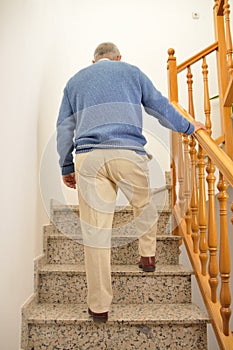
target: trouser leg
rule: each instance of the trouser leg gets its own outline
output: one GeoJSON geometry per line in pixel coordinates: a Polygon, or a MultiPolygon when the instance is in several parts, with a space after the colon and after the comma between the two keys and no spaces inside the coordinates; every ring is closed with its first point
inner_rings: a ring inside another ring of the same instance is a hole
{"type": "Polygon", "coordinates": [[[139,253],[141,256],[148,257],[155,255],[156,247],[156,243],[157,221],[158,217],[155,199],[151,196],[149,179],[148,162],[147,156],[141,156],[134,152],[130,151],[125,153],[127,156],[127,162],[123,157],[116,160],[116,173],[115,177],[117,178],[119,183],[118,186],[127,197],[134,210],[134,216],[136,231],[136,235],[139,241],[139,253]]]}
{"type": "MultiPolygon", "coordinates": [[[[139,222],[135,225],[140,227],[138,227],[139,232],[138,236],[139,248],[139,255],[145,257],[150,257],[155,256],[156,248],[156,243],[157,223],[157,214],[156,207],[153,211],[152,216],[150,215],[147,222],[146,220],[144,225],[139,221],[145,221],[147,216],[148,215],[143,215],[143,210],[147,210],[145,209],[147,208],[141,209],[136,208],[135,210],[134,208],[134,216],[136,221],[138,221],[139,222]],[[140,234],[140,232],[145,232],[144,234],[140,234]],[[142,217],[140,219],[140,213],[142,217]],[[141,229],[140,226],[143,226],[141,229]]],[[[151,212],[150,208],[147,212],[151,212]]]]}
{"type": "Polygon", "coordinates": [[[109,311],[113,296],[112,292],[111,275],[111,249],[100,248],[84,246],[85,259],[86,273],[88,289],[87,303],[89,308],[94,312],[100,313],[104,312],[109,311]]]}
{"type": "Polygon", "coordinates": [[[104,176],[104,170],[101,166],[100,158],[94,154],[78,155],[76,158],[76,165],[78,189],[79,206],[82,234],[84,243],[85,263],[88,292],[87,299],[88,307],[94,312],[100,313],[109,311],[112,300],[111,267],[111,232],[116,196],[116,186],[104,176]]]}
{"type": "Polygon", "coordinates": [[[82,232],[84,243],[85,264],[87,284],[88,289],[87,300],[88,307],[94,312],[100,313],[109,311],[113,296],[112,292],[111,273],[111,228],[105,226],[111,226],[113,214],[108,213],[107,216],[100,212],[94,211],[84,202],[79,192],[79,206],[82,232]],[[87,224],[87,219],[90,222],[87,224]]]}
{"type": "Polygon", "coordinates": [[[143,256],[151,256],[155,255],[156,243],[156,231],[157,215],[156,208],[153,202],[151,203],[147,160],[147,156],[141,156],[132,151],[113,150],[101,151],[94,151],[89,155],[84,154],[76,156],[76,161],[77,181],[79,189],[79,197],[80,217],[85,248],[85,260],[87,276],[88,292],[88,305],[93,312],[105,312],[109,309],[112,298],[111,273],[110,260],[111,234],[112,222],[117,191],[117,186],[119,186],[128,199],[130,203],[134,208],[136,226],[137,230],[136,234],[139,239],[139,254],[143,256]]]}

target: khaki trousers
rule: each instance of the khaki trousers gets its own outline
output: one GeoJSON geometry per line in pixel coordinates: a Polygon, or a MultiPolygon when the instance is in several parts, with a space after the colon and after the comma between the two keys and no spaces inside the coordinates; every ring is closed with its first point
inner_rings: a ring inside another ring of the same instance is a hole
{"type": "Polygon", "coordinates": [[[146,257],[155,255],[156,245],[156,235],[157,213],[155,204],[151,201],[148,168],[148,159],[147,155],[141,155],[132,150],[109,149],[99,149],[94,151],[78,154],[76,156],[76,178],[78,190],[78,194],[80,218],[84,247],[87,282],[88,290],[87,303],[89,308],[94,312],[99,313],[109,311],[113,296],[111,278],[111,239],[113,218],[118,190],[120,188],[134,209],[135,225],[134,236],[137,236],[139,243],[139,255],[146,257]]]}

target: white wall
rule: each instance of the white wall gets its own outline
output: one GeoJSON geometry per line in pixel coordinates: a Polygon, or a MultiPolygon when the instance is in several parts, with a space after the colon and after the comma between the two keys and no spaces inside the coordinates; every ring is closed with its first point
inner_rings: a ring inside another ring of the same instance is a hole
{"type": "MultiPolygon", "coordinates": [[[[167,94],[167,75],[166,70],[167,48],[174,47],[179,62],[212,43],[214,39],[212,12],[213,1],[168,0],[164,2],[152,0],[141,1],[137,0],[119,1],[100,0],[97,2],[89,0],[0,0],[0,32],[1,54],[0,58],[1,80],[1,148],[2,155],[1,188],[1,234],[0,238],[1,280],[1,299],[0,349],[15,350],[19,348],[20,319],[20,307],[33,291],[33,259],[42,252],[42,233],[41,228],[48,220],[42,203],[42,199],[47,203],[51,196],[72,201],[76,198],[74,193],[68,190],[64,191],[61,186],[54,139],[55,124],[64,85],[71,75],[83,67],[91,63],[92,54],[97,44],[103,41],[113,41],[120,47],[124,61],[137,65],[151,78],[162,93],[167,94]],[[192,11],[199,11],[200,20],[192,20],[192,11]],[[39,176],[42,183],[39,187],[39,176]]],[[[169,160],[160,153],[167,154],[168,140],[168,131],[153,125],[151,119],[146,126],[146,130],[160,135],[155,141],[151,137],[152,152],[159,157],[159,169],[169,169],[169,160]]],[[[157,187],[162,181],[153,174],[152,186],[157,187]]]]}
{"type": "Polygon", "coordinates": [[[0,32],[1,52],[0,60],[1,78],[1,132],[0,142],[1,156],[1,224],[0,249],[1,287],[0,308],[1,312],[0,331],[0,349],[19,350],[20,322],[21,317],[20,312],[21,306],[33,292],[33,259],[39,252],[38,243],[41,239],[40,229],[38,225],[38,162],[37,152],[38,132],[38,116],[40,101],[40,87],[43,59],[44,54],[38,41],[39,37],[39,21],[35,4],[29,1],[0,1],[0,22],[1,28],[0,32]]]}

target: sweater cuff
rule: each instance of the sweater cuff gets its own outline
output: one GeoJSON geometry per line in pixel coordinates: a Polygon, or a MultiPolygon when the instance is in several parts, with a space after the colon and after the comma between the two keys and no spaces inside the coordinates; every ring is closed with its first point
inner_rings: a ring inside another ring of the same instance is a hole
{"type": "Polygon", "coordinates": [[[188,127],[184,133],[185,134],[189,135],[193,133],[194,131],[194,125],[193,124],[189,122],[189,126],[188,127]]]}
{"type": "Polygon", "coordinates": [[[64,166],[60,169],[62,169],[62,175],[67,175],[75,172],[74,165],[75,164],[69,164],[71,165],[64,166]]]}

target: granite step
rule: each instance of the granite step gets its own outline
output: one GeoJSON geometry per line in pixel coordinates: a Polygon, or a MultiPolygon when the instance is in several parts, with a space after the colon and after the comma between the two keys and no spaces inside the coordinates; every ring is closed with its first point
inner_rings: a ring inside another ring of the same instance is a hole
{"type": "Polygon", "coordinates": [[[29,350],[97,350],[146,350],[150,349],[161,350],[168,349],[185,350],[189,349],[196,350],[207,350],[207,340],[206,331],[208,319],[194,304],[141,304],[113,305],[109,314],[109,321],[105,324],[95,324],[87,313],[86,305],[82,304],[42,304],[30,305],[24,312],[24,316],[27,321],[27,326],[24,349],[29,350]]]}
{"type": "MultiPolygon", "coordinates": [[[[45,252],[47,256],[47,262],[51,264],[77,264],[75,263],[83,264],[84,260],[83,247],[81,238],[72,239],[64,235],[59,234],[49,233],[49,229],[47,227],[45,236],[44,245],[45,252]]],[[[137,264],[139,259],[138,246],[138,242],[137,238],[129,237],[122,237],[118,238],[113,238],[113,247],[111,253],[111,260],[112,264],[137,264]]],[[[178,264],[179,256],[179,245],[180,237],[169,235],[161,235],[157,237],[156,261],[160,264],[173,265],[178,264]]],[[[53,233],[53,229],[51,226],[51,230],[53,233]]]]}
{"type": "MultiPolygon", "coordinates": [[[[112,265],[113,303],[117,304],[138,303],[186,303],[191,302],[191,276],[192,272],[188,269],[181,265],[158,265],[155,272],[151,273],[145,273],[136,265],[112,265]]],[[[39,270],[39,285],[38,290],[40,302],[61,303],[86,303],[86,295],[87,291],[85,271],[84,265],[76,265],[48,264],[39,270]]]]}
{"type": "MultiPolygon", "coordinates": [[[[63,234],[70,237],[77,235],[81,232],[79,216],[79,210],[78,206],[72,205],[54,205],[51,209],[51,223],[63,234]]],[[[120,236],[129,235],[127,236],[134,235],[135,231],[135,227],[133,211],[133,207],[117,207],[114,214],[113,225],[113,235],[120,236]]],[[[170,231],[170,225],[171,209],[164,209],[158,211],[157,235],[168,234],[170,231]]]]}
{"type": "Polygon", "coordinates": [[[152,350],[177,349],[207,350],[207,326],[208,318],[196,306],[191,303],[191,281],[192,271],[179,264],[179,244],[180,238],[170,235],[171,223],[170,224],[171,212],[169,208],[170,198],[169,185],[165,191],[158,191],[156,200],[160,209],[157,230],[157,267],[154,273],[144,273],[138,266],[138,242],[135,236],[135,229],[133,217],[133,211],[131,207],[117,207],[114,216],[112,238],[112,273],[113,301],[109,315],[109,321],[105,324],[95,324],[87,312],[86,298],[87,290],[78,206],[57,205],[53,200],[51,206],[51,224],[44,226],[44,253],[35,265],[35,293],[31,301],[23,307],[22,328],[22,350],[29,350],[137,350],[152,350]]]}

